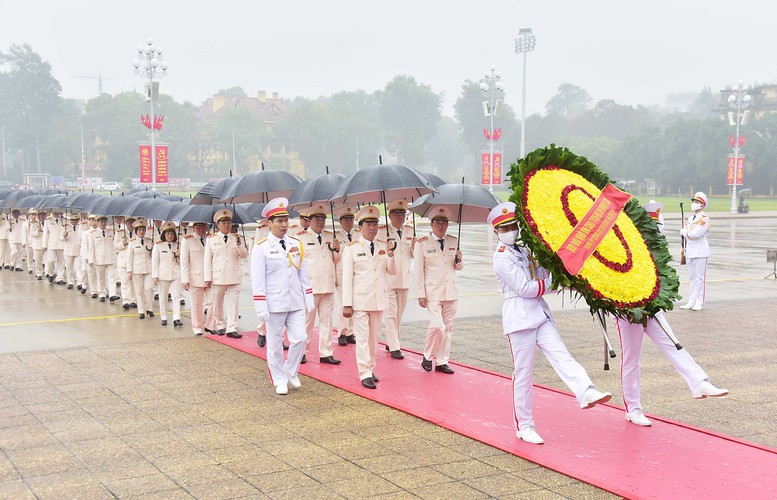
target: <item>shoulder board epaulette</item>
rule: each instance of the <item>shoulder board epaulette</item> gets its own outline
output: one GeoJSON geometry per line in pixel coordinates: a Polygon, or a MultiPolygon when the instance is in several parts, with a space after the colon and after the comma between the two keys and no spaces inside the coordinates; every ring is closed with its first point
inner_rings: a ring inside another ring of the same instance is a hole
{"type": "Polygon", "coordinates": [[[297,232],[296,235],[301,235],[306,233],[306,231],[304,230],[297,232]]]}
{"type": "Polygon", "coordinates": [[[381,224],[377,227],[379,227],[379,229],[385,229],[387,226],[385,224],[381,224]]]}
{"type": "Polygon", "coordinates": [[[210,238],[216,236],[215,234],[208,234],[207,237],[210,238]]]}
{"type": "Polygon", "coordinates": [[[359,243],[358,239],[357,241],[350,242],[348,245],[349,247],[357,244],[358,243],[359,243]]]}
{"type": "Polygon", "coordinates": [[[289,236],[289,238],[294,240],[299,241],[299,238],[297,238],[293,236],[289,236]]]}
{"type": "Polygon", "coordinates": [[[183,238],[185,239],[189,239],[193,237],[193,235],[187,235],[183,238]]]}
{"type": "Polygon", "coordinates": [[[375,240],[380,243],[386,243],[386,240],[381,239],[377,238],[375,240]]]}
{"type": "Polygon", "coordinates": [[[458,239],[457,236],[451,235],[449,234],[445,236],[455,239],[458,239]]]}
{"type": "Polygon", "coordinates": [[[428,236],[424,236],[419,239],[417,240],[420,241],[426,241],[428,238],[428,236]]]}
{"type": "Polygon", "coordinates": [[[261,239],[255,244],[259,245],[267,241],[268,239],[269,238],[265,237],[261,239]]]}

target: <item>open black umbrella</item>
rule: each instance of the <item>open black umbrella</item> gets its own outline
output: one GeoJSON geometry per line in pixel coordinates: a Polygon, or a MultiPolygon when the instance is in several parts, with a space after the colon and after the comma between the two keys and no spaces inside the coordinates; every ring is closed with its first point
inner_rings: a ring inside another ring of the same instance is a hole
{"type": "Polygon", "coordinates": [[[122,216],[126,215],[136,206],[144,200],[129,196],[106,196],[92,204],[90,212],[98,215],[107,216],[122,216]]]}
{"type": "Polygon", "coordinates": [[[345,176],[341,174],[330,174],[326,166],[326,173],[303,181],[295,187],[289,199],[289,207],[311,206],[318,203],[325,203],[329,205],[332,218],[333,232],[335,232],[334,202],[329,201],[340,188],[345,176]]]}
{"type": "Polygon", "coordinates": [[[209,182],[200,189],[195,195],[189,203],[193,205],[209,205],[218,204],[220,199],[224,198],[227,192],[241,177],[225,177],[223,178],[209,182]]]}
{"type": "MultiPolygon", "coordinates": [[[[162,205],[169,205],[173,202],[151,198],[141,199],[141,202],[136,205],[125,214],[126,216],[143,217],[149,219],[153,219],[152,215],[162,205]]],[[[155,220],[161,220],[160,218],[155,220]]]]}
{"type": "Polygon", "coordinates": [[[68,209],[72,212],[89,212],[92,206],[100,199],[105,198],[101,195],[92,193],[79,193],[69,197],[63,204],[63,208],[68,209]]]}
{"type": "Polygon", "coordinates": [[[447,181],[446,181],[437,175],[432,173],[424,172],[419,172],[425,177],[426,177],[430,184],[432,184],[435,188],[439,188],[442,185],[447,184],[447,181]]]}
{"type": "Polygon", "coordinates": [[[31,208],[37,208],[38,203],[42,202],[48,197],[45,195],[32,195],[34,196],[29,196],[22,199],[17,203],[15,208],[17,208],[21,210],[25,210],[31,208]]]}
{"type": "Polygon", "coordinates": [[[135,197],[143,199],[158,198],[164,195],[158,191],[148,190],[141,190],[128,195],[129,196],[135,197]]]}
{"type": "Polygon", "coordinates": [[[40,192],[40,194],[46,195],[67,194],[67,190],[55,188],[49,188],[40,192]]]}
{"type": "Polygon", "coordinates": [[[172,219],[179,213],[189,207],[189,204],[181,201],[173,201],[171,202],[158,204],[148,212],[147,218],[157,220],[167,221],[172,219]]]}
{"type": "Polygon", "coordinates": [[[177,195],[167,194],[168,195],[163,195],[157,198],[162,199],[167,201],[176,202],[182,202],[184,201],[188,203],[191,200],[189,200],[177,195]]]}
{"type": "Polygon", "coordinates": [[[56,210],[64,210],[63,204],[67,201],[68,197],[66,194],[51,194],[45,196],[45,199],[41,200],[36,206],[37,209],[56,210]]]}
{"type": "Polygon", "coordinates": [[[280,170],[267,170],[263,170],[247,174],[239,178],[226,192],[224,196],[220,201],[226,203],[244,203],[267,202],[276,197],[289,197],[296,186],[301,183],[301,178],[292,173],[280,170]]]}
{"type": "Polygon", "coordinates": [[[28,190],[17,190],[10,193],[5,199],[1,207],[3,211],[7,212],[16,207],[19,202],[24,198],[31,196],[38,195],[38,193],[34,191],[28,190]]]}
{"type": "Polygon", "coordinates": [[[0,200],[4,200],[12,191],[11,190],[3,189],[1,190],[0,191],[0,200]]]}

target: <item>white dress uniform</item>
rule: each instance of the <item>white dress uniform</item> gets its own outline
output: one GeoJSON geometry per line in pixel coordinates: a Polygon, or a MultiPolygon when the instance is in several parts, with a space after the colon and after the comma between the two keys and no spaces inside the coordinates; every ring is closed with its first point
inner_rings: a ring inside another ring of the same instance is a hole
{"type": "Polygon", "coordinates": [[[81,288],[82,295],[88,287],[89,283],[88,266],[85,265],[86,251],[86,238],[85,234],[91,229],[90,223],[88,219],[82,219],[79,223],[78,237],[81,244],[78,261],[76,268],[77,281],[81,288]]]}
{"type": "Polygon", "coordinates": [[[334,299],[336,276],[335,271],[336,263],[340,261],[340,254],[335,252],[331,249],[334,238],[333,232],[324,228],[319,235],[311,229],[297,233],[297,237],[304,248],[308,278],[313,291],[314,301],[314,308],[308,312],[306,323],[306,329],[309,343],[312,337],[316,316],[319,320],[319,358],[331,357],[334,352],[333,346],[332,319],[334,308],[334,299]]]}
{"type": "MultiPolygon", "coordinates": [[[[169,292],[174,298],[172,302],[173,321],[181,321],[181,309],[180,300],[175,299],[180,297],[181,278],[180,261],[180,252],[178,242],[169,242],[160,240],[155,243],[152,252],[152,279],[158,280],[159,293],[160,297],[167,297],[169,292]]],[[[159,300],[160,315],[160,320],[167,322],[167,300],[159,300]]]]}
{"type": "Polygon", "coordinates": [[[96,282],[97,292],[101,302],[104,302],[109,295],[109,288],[115,286],[114,283],[109,283],[109,279],[113,274],[113,269],[115,265],[115,253],[113,247],[113,241],[114,237],[112,229],[106,227],[101,229],[99,226],[90,233],[88,243],[89,264],[94,266],[97,283],[96,282]]]}
{"type": "Polygon", "coordinates": [[[426,298],[429,323],[424,350],[424,361],[432,361],[438,368],[448,364],[450,355],[453,324],[457,308],[458,290],[456,271],[463,269],[463,262],[455,262],[458,243],[457,237],[446,234],[441,241],[432,233],[416,241],[414,255],[415,290],[418,298],[426,298]]]}
{"type": "Polygon", "coordinates": [[[44,225],[43,238],[43,246],[46,250],[47,263],[46,264],[46,272],[51,278],[55,276],[58,284],[65,284],[65,279],[64,270],[65,266],[64,257],[64,236],[63,238],[65,220],[61,216],[55,218],[51,216],[46,221],[44,225]]]}
{"type": "Polygon", "coordinates": [[[195,334],[201,335],[205,329],[212,332],[217,328],[212,307],[212,287],[206,287],[204,277],[204,265],[205,245],[207,241],[207,235],[200,237],[195,234],[188,234],[181,242],[181,252],[180,261],[182,285],[188,283],[191,303],[191,316],[192,328],[195,334]],[[206,308],[209,312],[206,319],[203,312],[206,308]]]}
{"type": "Polygon", "coordinates": [[[120,285],[121,302],[124,309],[128,309],[131,303],[136,302],[134,284],[128,278],[127,259],[128,247],[133,235],[132,228],[123,225],[114,232],[114,249],[116,253],[116,269],[117,275],[120,285]]]}
{"type": "MultiPolygon", "coordinates": [[[[336,318],[336,328],[341,341],[340,343],[344,345],[345,337],[353,335],[353,318],[345,318],[342,314],[342,279],[343,277],[342,254],[341,259],[335,266],[336,280],[334,317],[336,318]]],[[[354,227],[350,232],[346,232],[343,228],[338,228],[335,233],[341,247],[341,253],[344,252],[345,247],[351,243],[361,238],[361,234],[358,228],[354,227]]],[[[354,213],[352,209],[349,213],[354,213]]]]}
{"type": "Polygon", "coordinates": [[[78,220],[69,219],[66,227],[64,251],[66,277],[67,281],[68,289],[72,289],[76,282],[76,275],[77,263],[80,258],[80,250],[81,246],[80,235],[78,220]]]}
{"type": "Polygon", "coordinates": [[[21,270],[21,261],[25,254],[23,228],[26,223],[26,219],[24,216],[16,217],[10,216],[9,221],[10,226],[9,237],[10,253],[8,265],[13,269],[21,270]]]}
{"type": "MultiPolygon", "coordinates": [[[[397,229],[389,222],[389,235],[387,240],[389,245],[396,243],[397,245],[394,251],[396,274],[388,276],[387,280],[389,304],[385,314],[386,336],[386,341],[388,348],[392,353],[401,349],[400,334],[401,321],[405,310],[412,281],[413,235],[413,227],[407,224],[397,229]]],[[[381,238],[385,233],[385,227],[380,227],[378,234],[381,238]]],[[[387,207],[391,210],[391,204],[387,207]]]]}
{"type": "Polygon", "coordinates": [[[150,317],[153,313],[152,263],[151,255],[153,250],[154,244],[153,239],[136,236],[130,240],[127,252],[127,268],[135,288],[139,315],[144,315],[148,312],[150,317]]]}
{"type": "Polygon", "coordinates": [[[91,233],[96,229],[90,225],[80,233],[80,241],[81,245],[80,250],[80,256],[84,273],[84,280],[81,292],[83,295],[87,291],[95,297],[97,296],[97,282],[96,269],[89,265],[89,242],[91,233]]]}
{"type": "MultiPolygon", "coordinates": [[[[347,246],[342,257],[343,269],[343,307],[353,307],[353,330],[356,337],[356,355],[358,375],[363,384],[371,388],[375,387],[374,382],[370,383],[367,379],[374,379],[374,369],[376,365],[376,352],[382,324],[383,312],[388,308],[388,295],[387,276],[395,273],[395,259],[389,256],[386,241],[376,237],[372,242],[361,238],[347,246]]],[[[379,213],[374,206],[365,206],[357,213],[356,220],[378,219],[379,213]]]]}
{"type": "Polygon", "coordinates": [[[5,214],[1,214],[0,217],[0,267],[5,268],[9,266],[10,256],[10,245],[9,241],[10,231],[10,225],[5,214]]]}
{"type": "MultiPolygon", "coordinates": [[[[536,347],[539,347],[558,375],[574,394],[584,409],[598,402],[607,402],[611,395],[596,391],[584,368],[574,360],[561,339],[552,319],[550,310],[542,295],[551,292],[552,281],[547,270],[536,265],[525,248],[506,245],[500,241],[493,256],[493,268],[501,291],[505,298],[502,311],[503,329],[511,348],[514,366],[513,378],[514,424],[517,431],[533,431],[535,425],[533,417],[533,372],[536,347]]],[[[515,222],[515,204],[508,202],[496,206],[490,213],[488,221],[495,226],[515,222]]],[[[531,442],[542,443],[541,439],[531,442]]]]}
{"type": "Polygon", "coordinates": [[[248,257],[247,243],[241,238],[240,244],[237,243],[238,236],[232,233],[224,234],[220,232],[209,237],[206,241],[204,260],[204,276],[206,282],[211,282],[213,287],[213,308],[216,321],[217,332],[237,335],[240,286],[242,279],[242,261],[248,257]]]}
{"type": "MultiPolygon", "coordinates": [[[[301,360],[304,354],[307,335],[305,329],[306,310],[313,310],[314,303],[312,288],[308,278],[305,250],[300,241],[290,236],[279,238],[271,234],[253,246],[251,257],[251,281],[254,304],[258,318],[266,324],[267,338],[267,358],[271,381],[278,394],[284,394],[288,392],[287,384],[291,383],[293,387],[299,387],[298,373],[301,360]],[[290,343],[286,361],[284,363],[282,341],[284,326],[290,343]]],[[[286,217],[288,203],[285,198],[277,198],[270,201],[263,210],[263,217],[286,217]]]]}
{"type": "Polygon", "coordinates": [[[710,217],[702,210],[706,205],[706,197],[705,193],[697,192],[694,200],[702,201],[702,208],[688,217],[686,227],[682,229],[686,240],[686,259],[690,282],[690,295],[685,308],[693,308],[697,310],[703,309],[706,293],[706,270],[710,249],[707,238],[710,227],[710,217]]]}
{"type": "MultiPolygon", "coordinates": [[[[266,219],[261,219],[258,223],[254,237],[250,240],[249,255],[252,255],[253,246],[254,246],[268,236],[270,232],[267,223],[266,219]]],[[[266,326],[264,322],[258,320],[257,329],[258,335],[262,337],[266,336],[266,326]]],[[[250,258],[249,260],[249,276],[250,274],[250,258]]]]}
{"type": "Polygon", "coordinates": [[[42,229],[36,215],[33,221],[31,215],[25,227],[25,235],[28,252],[28,269],[32,269],[37,279],[42,279],[43,269],[43,265],[42,258],[43,254],[42,249],[42,229]]]}

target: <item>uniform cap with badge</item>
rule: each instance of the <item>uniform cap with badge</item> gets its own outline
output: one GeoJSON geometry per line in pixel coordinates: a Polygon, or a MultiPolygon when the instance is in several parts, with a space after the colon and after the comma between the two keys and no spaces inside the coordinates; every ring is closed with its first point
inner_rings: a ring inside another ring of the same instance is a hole
{"type": "Polygon", "coordinates": [[[33,208],[31,208],[28,210],[28,214],[30,215],[34,214],[37,215],[38,213],[37,209],[33,208]]]}
{"type": "Polygon", "coordinates": [[[394,213],[406,213],[408,206],[408,202],[404,199],[397,199],[389,202],[387,207],[389,214],[394,213]]]}
{"type": "Polygon", "coordinates": [[[708,202],[706,194],[702,192],[697,192],[692,199],[692,201],[697,201],[702,204],[702,208],[706,207],[708,202]]]}
{"type": "Polygon", "coordinates": [[[176,229],[176,224],[172,221],[165,221],[160,228],[160,231],[163,232],[169,230],[175,231],[176,229]]]}
{"type": "Polygon", "coordinates": [[[380,217],[380,213],[377,207],[372,205],[368,205],[361,208],[355,215],[356,222],[360,225],[364,222],[375,222],[379,221],[380,217]]]}
{"type": "Polygon", "coordinates": [[[289,217],[288,208],[288,200],[282,196],[271,200],[266,204],[262,211],[262,217],[270,220],[275,217],[289,217]]]}
{"type": "Polygon", "coordinates": [[[91,220],[96,220],[98,218],[97,214],[92,214],[91,212],[88,216],[88,219],[91,220]]]}
{"type": "Polygon", "coordinates": [[[516,204],[512,202],[503,202],[492,209],[489,213],[486,221],[495,228],[504,225],[508,225],[517,222],[516,215],[516,204]]]}
{"type": "Polygon", "coordinates": [[[431,214],[430,219],[431,221],[440,220],[450,221],[452,217],[451,211],[446,207],[441,207],[437,208],[434,208],[431,214]]]}
{"type": "Polygon", "coordinates": [[[336,215],[338,219],[349,218],[355,218],[355,212],[353,206],[343,206],[336,211],[336,215]]]}
{"type": "Polygon", "coordinates": [[[147,226],[147,222],[146,219],[142,218],[138,218],[132,225],[133,229],[141,228],[141,227],[145,228],[147,226]]]}
{"type": "Polygon", "coordinates": [[[661,203],[654,200],[650,200],[648,204],[647,204],[642,207],[646,210],[653,220],[658,220],[660,212],[663,210],[664,205],[661,203]]]}
{"type": "Polygon", "coordinates": [[[214,214],[213,219],[214,223],[218,223],[223,220],[229,219],[231,220],[233,215],[232,211],[228,209],[220,209],[214,214]]]}
{"type": "Polygon", "coordinates": [[[305,215],[310,218],[317,216],[322,216],[326,217],[328,211],[326,205],[322,203],[317,203],[308,208],[305,209],[305,215]]]}

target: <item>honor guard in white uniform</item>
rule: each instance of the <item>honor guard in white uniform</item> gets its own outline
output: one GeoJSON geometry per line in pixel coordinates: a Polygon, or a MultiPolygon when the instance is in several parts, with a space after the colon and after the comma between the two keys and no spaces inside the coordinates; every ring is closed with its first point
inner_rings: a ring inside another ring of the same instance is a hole
{"type": "MultiPolygon", "coordinates": [[[[338,345],[343,346],[356,343],[355,335],[353,333],[353,318],[345,318],[342,312],[342,280],[343,272],[341,255],[341,261],[336,264],[336,276],[335,309],[336,326],[338,333],[338,345]]],[[[360,229],[354,227],[354,221],[355,211],[353,207],[349,206],[343,206],[337,210],[335,214],[341,226],[336,231],[336,237],[343,249],[348,245],[361,237],[360,229]]]]}
{"type": "Polygon", "coordinates": [[[80,259],[80,252],[81,244],[79,224],[80,220],[80,214],[76,213],[67,216],[67,223],[65,233],[64,258],[65,258],[65,271],[67,282],[67,289],[73,289],[77,281],[76,272],[77,266],[80,259]]]}
{"type": "Polygon", "coordinates": [[[575,395],[583,409],[609,401],[612,395],[596,390],[584,368],[574,360],[561,339],[552,319],[550,310],[542,296],[550,292],[552,281],[547,270],[538,266],[527,249],[517,244],[518,226],[515,215],[516,205],[510,202],[505,202],[491,209],[487,221],[492,224],[499,239],[493,258],[493,268],[501,291],[505,297],[502,314],[504,334],[508,337],[514,364],[513,380],[514,422],[517,437],[529,443],[541,445],[544,441],[536,431],[532,413],[533,403],[533,374],[535,350],[539,347],[559,376],[575,395]]]}
{"type": "Polygon", "coordinates": [[[394,251],[388,247],[386,241],[377,238],[380,213],[376,206],[365,206],[356,213],[356,220],[359,225],[362,237],[346,246],[342,257],[343,267],[343,314],[347,317],[353,317],[353,326],[356,339],[356,355],[358,374],[363,386],[375,390],[378,379],[374,372],[377,346],[383,319],[383,312],[388,308],[388,293],[387,276],[395,273],[394,251]]]}
{"type": "MultiPolygon", "coordinates": [[[[249,248],[249,253],[252,254],[253,246],[268,236],[270,231],[269,230],[267,218],[263,218],[258,221],[258,223],[254,238],[251,240],[251,244],[249,248]]],[[[258,321],[257,330],[258,333],[257,338],[257,343],[259,347],[264,347],[266,344],[266,326],[264,322],[258,321]]]]}
{"type": "Polygon", "coordinates": [[[29,210],[25,222],[23,226],[23,238],[25,250],[26,265],[28,274],[34,274],[34,254],[32,246],[30,240],[30,236],[29,232],[31,227],[31,225],[29,210]]]}
{"type": "Polygon", "coordinates": [[[243,334],[237,333],[240,286],[242,278],[242,261],[248,257],[247,243],[238,235],[231,233],[232,225],[232,210],[222,209],[215,214],[213,219],[219,231],[207,238],[204,259],[204,275],[207,287],[213,285],[213,313],[217,322],[215,332],[220,335],[226,333],[229,338],[241,338],[243,334]]]}
{"type": "Polygon", "coordinates": [[[109,283],[109,277],[113,275],[112,269],[115,265],[115,255],[113,247],[113,242],[114,236],[112,230],[107,227],[107,217],[103,216],[99,216],[97,220],[98,226],[94,230],[90,232],[88,243],[88,262],[91,268],[95,269],[97,281],[96,285],[100,302],[105,302],[108,296],[109,287],[115,286],[114,283],[109,283]]]}
{"type": "MultiPolygon", "coordinates": [[[[387,239],[389,248],[396,244],[394,249],[396,272],[387,278],[389,304],[385,314],[386,338],[386,349],[390,352],[392,359],[403,359],[404,357],[401,351],[400,334],[401,323],[408,297],[409,289],[412,282],[412,276],[411,272],[413,253],[415,245],[414,230],[412,226],[404,224],[407,214],[408,202],[402,198],[389,203],[387,207],[389,214],[389,235],[387,239]]],[[[386,227],[382,226],[379,230],[379,235],[383,235],[386,227]]]]}
{"type": "Polygon", "coordinates": [[[65,285],[65,280],[64,269],[65,265],[64,260],[64,240],[63,233],[66,222],[62,216],[62,212],[56,208],[50,215],[44,226],[43,239],[43,245],[47,256],[46,271],[49,277],[49,283],[54,282],[55,278],[57,284],[65,285]]]}
{"type": "Polygon", "coordinates": [[[21,262],[26,253],[25,245],[23,237],[23,228],[26,223],[26,219],[18,209],[13,209],[8,221],[10,226],[9,235],[10,255],[8,264],[11,269],[19,272],[23,271],[21,267],[21,262]]]}
{"type": "Polygon", "coordinates": [[[298,375],[299,367],[304,354],[307,337],[305,326],[306,311],[310,311],[314,308],[313,291],[308,279],[305,249],[298,239],[288,236],[288,200],[282,197],[271,200],[264,208],[262,214],[268,221],[270,234],[253,246],[251,258],[251,282],[254,302],[258,320],[266,325],[267,337],[267,360],[272,384],[279,395],[288,394],[289,384],[293,388],[302,387],[298,375]],[[284,363],[282,340],[284,327],[290,343],[287,359],[284,363]]]}
{"type": "Polygon", "coordinates": [[[318,341],[319,359],[321,363],[336,365],[342,362],[334,357],[332,323],[336,277],[335,268],[340,259],[340,243],[335,239],[332,231],[325,229],[327,217],[327,206],[323,204],[317,204],[305,209],[305,214],[310,220],[309,230],[298,232],[297,237],[305,251],[305,255],[307,274],[313,290],[314,308],[307,313],[306,328],[309,343],[313,335],[314,324],[317,316],[319,321],[318,341]]]}
{"type": "Polygon", "coordinates": [[[43,249],[42,236],[43,230],[38,219],[38,211],[32,207],[28,212],[28,223],[26,227],[28,247],[32,249],[32,256],[29,265],[33,266],[34,274],[38,280],[42,280],[43,272],[43,249]]]}
{"type": "Polygon", "coordinates": [[[710,227],[710,217],[703,211],[707,204],[707,196],[702,192],[697,192],[692,200],[691,207],[694,213],[688,217],[685,227],[681,228],[681,235],[686,238],[686,254],[690,283],[690,296],[688,302],[680,308],[696,311],[703,311],[706,293],[706,270],[710,249],[707,238],[710,227]]]}
{"type": "Polygon", "coordinates": [[[117,277],[119,281],[122,306],[124,310],[129,310],[136,301],[133,283],[128,279],[127,260],[127,256],[129,244],[133,236],[133,225],[136,219],[133,217],[128,217],[124,222],[117,227],[114,233],[114,249],[116,253],[116,261],[117,277]]]}
{"type": "Polygon", "coordinates": [[[205,330],[212,334],[216,329],[215,317],[212,311],[212,287],[206,287],[204,276],[204,252],[207,239],[207,224],[203,222],[195,222],[193,226],[193,233],[186,236],[181,243],[181,275],[182,287],[190,293],[192,329],[195,335],[200,336],[205,330]],[[205,308],[209,311],[206,322],[204,312],[205,308]]]}
{"type": "Polygon", "coordinates": [[[91,233],[97,229],[97,216],[93,214],[88,214],[88,228],[80,233],[80,257],[82,264],[84,275],[84,285],[79,293],[84,294],[89,292],[92,298],[97,298],[97,280],[95,268],[89,265],[89,241],[91,233]]]}
{"type": "Polygon", "coordinates": [[[0,214],[0,269],[8,269],[11,267],[8,263],[10,260],[10,245],[9,241],[10,233],[10,225],[5,214],[0,214]]]}
{"type": "Polygon", "coordinates": [[[137,304],[140,319],[144,319],[147,314],[149,318],[154,317],[153,306],[152,267],[152,260],[151,256],[155,241],[150,237],[146,238],[147,228],[147,220],[140,218],[134,222],[133,227],[135,235],[129,242],[127,253],[127,264],[128,278],[133,284],[135,288],[137,304]]]}
{"type": "MultiPolygon", "coordinates": [[[[161,227],[161,239],[155,243],[152,252],[152,279],[154,284],[158,286],[160,297],[167,297],[169,292],[174,298],[172,302],[173,318],[173,326],[178,327],[182,326],[181,317],[181,306],[179,301],[181,281],[180,258],[180,252],[175,223],[171,221],[165,221],[161,227]]],[[[161,325],[167,327],[167,300],[159,300],[161,325]]]]}
{"type": "Polygon", "coordinates": [[[462,255],[458,249],[458,239],[446,233],[451,216],[450,210],[444,207],[435,208],[430,218],[432,231],[429,235],[419,239],[415,246],[414,255],[415,286],[420,307],[427,309],[430,319],[424,349],[422,368],[426,371],[431,371],[434,362],[436,371],[448,374],[455,373],[448,365],[450,353],[453,324],[457,308],[458,288],[456,272],[463,268],[462,255]]]}

